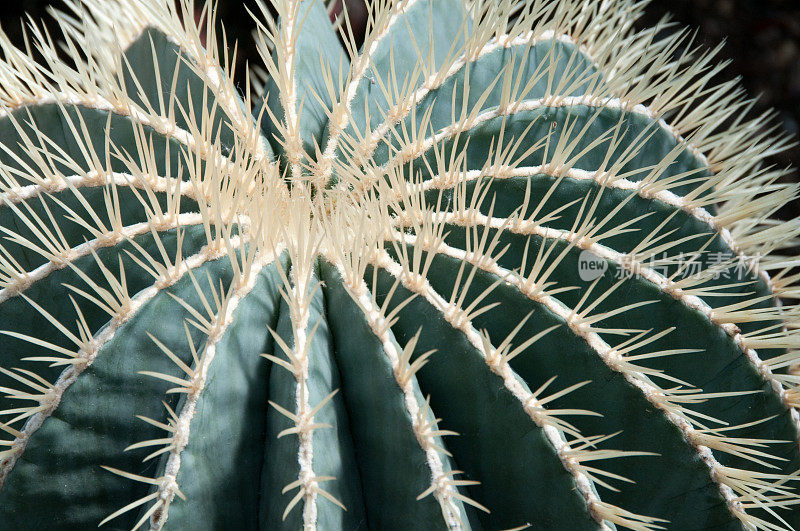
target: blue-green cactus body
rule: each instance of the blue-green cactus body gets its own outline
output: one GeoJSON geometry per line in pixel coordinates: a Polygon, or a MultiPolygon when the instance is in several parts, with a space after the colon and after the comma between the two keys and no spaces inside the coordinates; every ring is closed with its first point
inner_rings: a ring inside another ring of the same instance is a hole
{"type": "Polygon", "coordinates": [[[344,23],[333,25],[321,1],[275,1],[276,23],[264,6],[260,42],[268,76],[257,101],[236,92],[222,53],[200,46],[207,28],[161,2],[83,0],[95,19],[62,23],[89,51],[74,70],[49,59],[56,81],[31,73],[7,46],[3,65],[28,92],[4,93],[0,127],[0,232],[0,529],[83,529],[96,526],[190,529],[788,529],[800,525],[795,486],[799,461],[793,258],[780,256],[799,231],[767,217],[796,193],[759,161],[786,141],[767,139],[741,118],[726,130],[716,123],[746,108],[733,85],[707,86],[708,57],[672,59],[681,37],[653,41],[658,29],[635,35],[628,27],[638,8],[564,0],[520,7],[444,0],[403,0],[375,6],[364,46],[355,50],[344,23]],[[135,20],[138,30],[114,31],[135,20]]]}

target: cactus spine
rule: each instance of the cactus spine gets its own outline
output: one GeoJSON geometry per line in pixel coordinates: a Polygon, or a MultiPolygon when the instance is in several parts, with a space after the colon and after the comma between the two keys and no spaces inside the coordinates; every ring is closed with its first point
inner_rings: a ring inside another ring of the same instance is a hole
{"type": "Polygon", "coordinates": [[[715,51],[692,51],[686,32],[662,38],[663,25],[639,33],[631,28],[643,5],[627,1],[537,0],[528,1],[384,0],[370,4],[366,43],[357,47],[346,14],[331,22],[323,0],[278,0],[260,5],[257,38],[264,69],[253,68],[242,92],[234,85],[229,50],[215,47],[214,8],[164,0],[74,0],[58,17],[70,61],[61,60],[46,34],[33,25],[29,36],[45,57],[42,67],[0,34],[0,392],[0,529],[85,528],[96,524],[136,528],[327,529],[791,529],[800,523],[798,417],[798,259],[790,254],[800,221],[780,223],[769,216],[798,193],[762,161],[791,141],[762,131],[764,117],[746,118],[750,104],[734,81],[715,86],[715,51]]]}

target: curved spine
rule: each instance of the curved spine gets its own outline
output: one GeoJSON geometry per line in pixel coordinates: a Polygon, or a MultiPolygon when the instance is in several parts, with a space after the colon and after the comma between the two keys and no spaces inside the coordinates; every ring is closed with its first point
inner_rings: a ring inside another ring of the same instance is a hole
{"type": "MultiPolygon", "coordinates": [[[[53,385],[47,408],[30,417],[22,430],[12,443],[10,456],[4,458],[0,472],[0,488],[19,457],[24,451],[29,440],[58,406],[62,395],[87,367],[91,365],[102,347],[113,339],[119,328],[133,317],[143,306],[163,289],[175,284],[185,274],[218,256],[207,247],[198,253],[179,262],[169,274],[156,279],[153,285],[133,296],[123,308],[124,313],[120,312],[112,317],[108,325],[104,327],[81,348],[73,356],[74,361],[65,369],[53,385]]],[[[238,238],[230,243],[235,249],[239,246],[238,238]]]]}
{"type": "MultiPolygon", "coordinates": [[[[520,280],[499,265],[487,261],[486,257],[477,260],[464,251],[440,243],[438,249],[429,249],[464,261],[507,280],[529,298],[538,302],[565,321],[570,330],[585,340],[612,371],[621,373],[629,383],[640,390],[647,400],[663,413],[669,420],[683,432],[686,439],[696,450],[699,457],[707,465],[711,478],[715,481],[731,512],[747,527],[756,527],[760,519],[747,513],[746,508],[765,507],[772,515],[777,516],[771,506],[783,506],[783,496],[789,492],[780,486],[788,479],[796,479],[794,475],[788,476],[775,475],[732,469],[721,464],[714,456],[709,444],[715,444],[718,450],[725,450],[724,439],[694,427],[693,423],[683,412],[686,408],[678,404],[687,400],[686,394],[672,395],[654,384],[645,374],[637,371],[636,366],[624,360],[623,356],[596,333],[573,308],[569,308],[553,297],[536,289],[525,287],[520,280]],[[777,482],[773,485],[761,483],[762,479],[773,479],[777,482]],[[775,499],[770,498],[771,491],[775,495],[775,499]],[[749,498],[748,502],[741,501],[749,498]]],[[[418,239],[414,244],[427,247],[426,242],[418,239]]],[[[414,236],[405,235],[406,240],[414,241],[414,236]]],[[[704,398],[703,393],[698,393],[698,398],[704,398]]]]}
{"type": "MultiPolygon", "coordinates": [[[[491,344],[486,336],[482,336],[474,327],[468,318],[464,318],[463,311],[449,303],[431,287],[427,280],[420,277],[410,277],[401,265],[392,259],[386,251],[379,251],[373,262],[376,267],[380,267],[396,278],[400,279],[404,287],[424,298],[440,311],[451,326],[463,332],[470,342],[483,357],[489,369],[502,378],[505,386],[520,402],[534,423],[545,432],[548,439],[557,451],[563,466],[575,479],[576,485],[584,498],[593,517],[604,531],[610,529],[605,525],[604,520],[627,525],[646,531],[660,528],[657,522],[664,522],[657,518],[629,513],[623,509],[602,501],[595,491],[589,478],[582,470],[579,459],[565,438],[563,432],[544,420],[547,416],[547,411],[532,393],[523,387],[515,376],[504,356],[491,344]]],[[[648,455],[640,452],[607,451],[618,456],[648,455]]]]}
{"type": "Polygon", "coordinates": [[[154,531],[162,529],[167,522],[169,505],[179,491],[177,479],[181,464],[181,453],[190,440],[191,424],[198,400],[204,389],[209,368],[216,354],[216,343],[220,341],[233,321],[233,315],[239,303],[255,286],[258,272],[276,260],[277,255],[273,252],[255,256],[246,277],[240,278],[238,287],[226,294],[220,294],[220,304],[214,316],[208,324],[206,345],[200,358],[200,365],[193,369],[186,399],[173,426],[174,431],[168,444],[171,448],[167,460],[155,504],[151,507],[150,528],[154,531]],[[162,512],[156,510],[163,506],[162,512]]]}

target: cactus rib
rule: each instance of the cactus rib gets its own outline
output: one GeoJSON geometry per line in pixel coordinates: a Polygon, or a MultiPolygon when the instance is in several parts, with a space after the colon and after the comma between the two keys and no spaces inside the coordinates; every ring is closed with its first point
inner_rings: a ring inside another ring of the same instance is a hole
{"type": "Polygon", "coordinates": [[[16,121],[13,114],[30,107],[56,104],[54,105],[74,106],[101,111],[111,112],[121,117],[126,117],[139,126],[148,127],[157,132],[180,143],[197,152],[201,152],[202,148],[196,144],[195,136],[175,125],[165,122],[162,117],[138,109],[126,108],[100,96],[88,97],[83,95],[64,93],[57,93],[53,94],[42,95],[30,100],[23,101],[12,107],[0,110],[0,119],[10,119],[16,121]]]}
{"type": "MultiPolygon", "coordinates": [[[[383,268],[396,278],[402,281],[405,286],[426,299],[435,307],[440,309],[448,322],[455,328],[463,331],[472,344],[482,355],[489,368],[501,377],[505,385],[524,406],[526,412],[531,418],[544,432],[555,448],[565,469],[576,478],[576,482],[591,511],[600,500],[593,488],[591,480],[582,468],[581,461],[562,433],[552,426],[557,423],[557,414],[548,412],[543,406],[544,401],[520,384],[510,367],[503,349],[493,346],[486,334],[480,334],[471,323],[470,315],[465,315],[459,304],[448,302],[432,289],[429,285],[413,275],[409,277],[408,269],[391,259],[387,253],[382,253],[377,259],[374,265],[383,268]]],[[[587,446],[588,438],[578,437],[578,445],[587,446]]],[[[618,452],[609,457],[620,457],[626,455],[638,455],[634,453],[618,452]]],[[[502,343],[508,343],[514,338],[511,336],[502,343]]],[[[602,519],[595,517],[602,526],[602,519]]],[[[584,414],[593,414],[590,410],[584,414]]],[[[467,285],[462,290],[467,291],[467,285]]]]}
{"type": "MultiPolygon", "coordinates": [[[[371,62],[371,58],[381,43],[389,34],[393,26],[401,19],[401,15],[419,0],[403,0],[398,3],[396,11],[386,13],[374,23],[369,45],[355,54],[355,58],[352,62],[353,66],[349,77],[346,82],[343,99],[335,106],[329,122],[334,126],[326,144],[320,161],[315,162],[320,181],[325,182],[330,179],[340,136],[349,123],[352,102],[357,93],[359,83],[365,79],[371,62]]],[[[354,52],[356,48],[354,43],[347,43],[354,52]]]]}
{"type": "MultiPolygon", "coordinates": [[[[3,465],[0,469],[0,489],[8,475],[12,472],[17,459],[25,450],[28,441],[58,406],[62,395],[87,367],[91,365],[101,348],[112,339],[122,325],[130,319],[148,301],[166,287],[173,285],[185,275],[209,260],[216,258],[215,254],[206,248],[194,255],[187,257],[159,276],[155,276],[153,285],[133,296],[124,307],[125,312],[113,316],[111,326],[105,327],[95,336],[81,344],[77,344],[77,351],[62,353],[67,356],[64,363],[69,365],[61,374],[53,385],[47,408],[39,411],[27,421],[22,431],[16,433],[8,454],[3,452],[0,456],[3,465]]],[[[187,219],[184,213],[184,224],[178,223],[171,227],[185,226],[197,221],[198,214],[189,214],[187,219]]],[[[239,240],[235,239],[229,243],[235,249],[239,247],[239,240]]],[[[48,267],[52,262],[42,266],[45,271],[50,272],[48,267]]],[[[38,308],[47,318],[52,319],[46,312],[38,308]]],[[[91,249],[91,242],[87,242],[87,246],[91,249]]],[[[134,233],[127,236],[133,238],[134,233]]],[[[152,230],[149,226],[146,231],[152,230]]]]}
{"type": "MultiPolygon", "coordinates": [[[[353,285],[344,285],[347,292],[364,313],[371,331],[380,342],[393,370],[395,381],[402,390],[406,409],[411,419],[413,432],[420,447],[425,453],[430,471],[431,480],[430,487],[418,495],[422,497],[432,494],[440,505],[444,519],[448,527],[454,528],[464,524],[456,500],[472,504],[477,503],[458,493],[459,480],[452,479],[450,474],[444,469],[440,453],[447,455],[447,451],[437,444],[436,436],[456,434],[434,429],[436,420],[430,422],[426,415],[429,408],[429,403],[421,407],[414,393],[411,377],[425,361],[425,357],[413,365],[408,364],[415,346],[413,342],[408,345],[400,352],[390,337],[387,325],[394,318],[391,314],[387,316],[385,312],[386,304],[380,307],[366,294],[370,292],[365,281],[361,278],[353,285]]],[[[342,277],[346,277],[346,268],[333,257],[328,257],[329,261],[334,264],[342,277]]]]}
{"type": "Polygon", "coordinates": [[[181,453],[189,442],[191,430],[191,423],[197,405],[197,401],[205,386],[208,369],[213,361],[216,351],[216,344],[223,336],[227,328],[233,321],[233,314],[239,303],[254,287],[257,279],[257,273],[267,266],[276,262],[276,256],[271,253],[268,255],[256,256],[251,266],[253,271],[246,283],[240,285],[234,290],[228,293],[216,293],[215,301],[216,306],[205,325],[204,333],[207,338],[200,360],[200,364],[190,370],[188,385],[186,392],[187,398],[178,412],[170,442],[170,449],[164,471],[164,481],[159,485],[158,500],[164,507],[151,522],[151,528],[161,529],[167,521],[168,508],[175,495],[180,493],[177,477],[181,464],[181,453]]]}
{"type": "MultiPolygon", "coordinates": [[[[584,339],[613,371],[618,371],[657,408],[663,411],[666,417],[683,431],[687,441],[695,447],[698,454],[708,467],[711,477],[717,484],[732,513],[749,526],[756,522],[745,510],[746,506],[738,497],[742,495],[752,496],[753,505],[765,507],[779,507],[783,504],[780,496],[789,492],[777,487],[769,487],[763,491],[758,487],[763,486],[761,474],[751,471],[730,469],[724,466],[714,457],[712,449],[700,442],[717,443],[715,450],[724,451],[739,451],[724,439],[705,438],[702,432],[698,433],[690,416],[691,412],[683,403],[698,400],[708,400],[725,394],[716,395],[699,392],[691,394],[672,392],[653,383],[646,371],[625,360],[621,351],[608,345],[593,329],[592,324],[604,316],[588,317],[576,308],[567,308],[561,302],[546,294],[533,294],[526,292],[527,296],[541,303],[551,311],[562,318],[573,332],[584,339]]],[[[385,257],[383,261],[376,263],[390,273],[405,280],[404,285],[425,297],[437,308],[447,308],[451,307],[426,283],[422,284],[397,263],[385,257]]],[[[471,258],[469,254],[440,242],[438,249],[429,249],[430,251],[444,254],[465,262],[473,263],[474,267],[491,271],[501,278],[513,277],[511,272],[497,266],[490,268],[485,259],[471,258]]],[[[611,456],[646,455],[646,453],[620,452],[611,456]]],[[[755,446],[772,441],[752,441],[755,446]]],[[[599,500],[588,499],[591,508],[599,500]]],[[[637,515],[637,519],[648,517],[637,515]]],[[[610,520],[622,524],[620,520],[610,520]]],[[[624,312],[630,308],[621,308],[624,312]]]]}
{"type": "Polygon", "coordinates": [[[82,188],[110,186],[119,187],[129,186],[147,192],[166,192],[173,191],[182,196],[196,200],[197,196],[191,183],[183,181],[170,177],[163,177],[156,175],[139,175],[135,176],[129,173],[118,172],[101,173],[94,171],[81,175],[73,175],[62,177],[50,176],[34,184],[14,187],[3,186],[4,191],[0,193],[0,203],[9,204],[14,204],[26,201],[47,193],[51,194],[61,192],[68,189],[72,190],[82,188]]]}
{"type": "Polygon", "coordinates": [[[102,248],[116,245],[126,240],[144,234],[194,225],[202,223],[203,219],[200,214],[194,213],[176,215],[175,220],[153,220],[131,226],[127,226],[113,235],[115,237],[97,238],[68,249],[68,254],[60,261],[51,260],[31,271],[19,271],[17,276],[7,284],[0,292],[0,302],[21,294],[34,283],[43,279],[52,273],[65,267],[78,258],[90,255],[102,248]]]}
{"type": "MultiPolygon", "coordinates": [[[[790,414],[800,438],[800,414],[793,408],[792,397],[779,378],[773,374],[771,361],[761,360],[755,350],[747,345],[747,340],[741,335],[738,327],[730,321],[724,308],[712,308],[695,293],[707,296],[714,294],[701,287],[693,287],[709,280],[710,276],[675,282],[655,269],[647,266],[644,259],[639,258],[633,253],[622,253],[598,243],[609,234],[584,235],[582,230],[575,232],[544,226],[538,221],[510,221],[506,218],[494,218],[486,216],[478,210],[462,210],[456,213],[443,213],[433,218],[434,223],[450,224],[468,228],[481,227],[485,229],[493,229],[521,235],[535,235],[547,240],[561,240],[610,262],[614,262],[629,272],[632,277],[640,277],[687,307],[698,311],[713,325],[725,331],[739,347],[764,379],[780,397],[790,414]]],[[[505,271],[489,255],[480,257],[479,262],[501,277],[511,275],[512,271],[505,271]]],[[[671,242],[657,247],[655,253],[642,246],[640,252],[652,255],[681,242],[671,242]]],[[[655,232],[643,240],[646,242],[659,233],[655,232]]],[[[418,218],[416,223],[422,223],[422,219],[418,218]]],[[[765,319],[773,317],[766,314],[765,319]]]]}
{"type": "MultiPolygon", "coordinates": [[[[601,171],[593,171],[576,168],[567,164],[554,168],[550,166],[519,166],[511,167],[493,166],[486,169],[474,170],[467,170],[461,180],[461,184],[479,181],[482,177],[491,176],[494,180],[530,177],[543,174],[577,180],[591,181],[608,188],[612,188],[634,192],[643,199],[655,200],[685,212],[705,224],[718,233],[728,247],[772,287],[772,281],[767,272],[761,270],[759,265],[752,256],[748,256],[731,234],[729,226],[718,222],[702,205],[708,202],[708,196],[703,196],[703,202],[676,195],[658,181],[647,178],[637,181],[632,181],[617,173],[609,170],[601,171]]],[[[421,190],[446,190],[452,187],[446,175],[439,174],[421,183],[421,190]]],[[[657,175],[660,169],[655,167],[649,175],[657,175]]]]}

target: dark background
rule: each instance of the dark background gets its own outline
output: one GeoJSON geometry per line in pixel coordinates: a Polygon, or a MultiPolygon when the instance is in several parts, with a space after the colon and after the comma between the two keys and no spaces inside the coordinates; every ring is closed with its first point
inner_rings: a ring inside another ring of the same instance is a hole
{"type": "MultiPolygon", "coordinates": [[[[796,136],[800,127],[800,2],[793,0],[652,0],[637,26],[646,27],[654,25],[667,13],[681,26],[697,30],[697,40],[710,47],[726,41],[719,58],[733,61],[720,77],[720,81],[739,76],[749,95],[759,97],[753,113],[757,114],[774,107],[784,130],[796,136]]],[[[229,40],[239,40],[239,59],[259,63],[251,35],[254,25],[247,11],[247,7],[256,12],[255,2],[251,0],[218,0],[220,19],[224,22],[229,40]]],[[[26,15],[36,19],[44,19],[55,38],[58,32],[47,13],[48,6],[62,7],[60,0],[6,0],[0,10],[0,23],[7,34],[18,43],[21,38],[21,25],[26,15]]],[[[768,162],[782,168],[787,166],[800,167],[800,147],[796,147],[772,157],[768,162]]],[[[787,220],[800,215],[800,200],[795,200],[780,211],[779,216],[787,220]]],[[[797,181],[796,170],[786,179],[797,181]]],[[[240,65],[236,71],[241,75],[244,70],[240,65]]]]}

